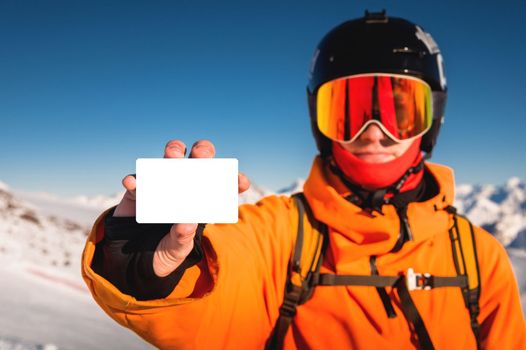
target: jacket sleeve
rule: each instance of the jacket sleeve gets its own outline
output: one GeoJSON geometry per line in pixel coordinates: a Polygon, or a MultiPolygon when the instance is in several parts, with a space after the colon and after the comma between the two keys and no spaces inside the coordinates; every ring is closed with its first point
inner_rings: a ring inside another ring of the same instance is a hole
{"type": "Polygon", "coordinates": [[[483,349],[526,349],[526,327],[522,311],[518,286],[509,258],[503,246],[495,238],[479,228],[476,233],[477,250],[481,280],[480,311],[479,317],[481,344],[483,349]]]}
{"type": "Polygon", "coordinates": [[[196,264],[202,259],[201,240],[203,225],[199,225],[194,240],[194,248],[178,268],[167,276],[160,278],[153,272],[153,255],[158,244],[170,229],[171,224],[138,224],[134,217],[113,217],[114,210],[110,209],[104,220],[105,235],[96,245],[95,253],[91,265],[92,269],[115,286],[122,292],[133,296],[139,300],[147,300],[163,298],[169,295],[184,273],[186,269],[196,264]]]}
{"type": "Polygon", "coordinates": [[[192,349],[197,348],[262,348],[271,332],[282,302],[289,260],[297,223],[297,214],[289,197],[266,197],[255,205],[242,205],[239,211],[239,220],[237,224],[208,224],[204,230],[201,245],[204,257],[198,264],[187,269],[178,284],[166,298],[141,301],[123,292],[91,268],[97,242],[103,239],[105,233],[104,220],[107,212],[103,213],[96,222],[87,240],[82,259],[82,271],[83,277],[95,300],[105,312],[120,324],[131,329],[148,342],[160,348],[192,349]]]}

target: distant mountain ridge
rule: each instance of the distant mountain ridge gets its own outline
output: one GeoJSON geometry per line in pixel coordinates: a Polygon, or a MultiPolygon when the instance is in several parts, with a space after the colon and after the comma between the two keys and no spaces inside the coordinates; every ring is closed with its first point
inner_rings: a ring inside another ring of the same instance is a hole
{"type": "MultiPolygon", "coordinates": [[[[500,186],[494,185],[458,185],[455,204],[460,212],[466,215],[473,223],[482,227],[494,235],[506,246],[517,246],[519,242],[514,240],[524,241],[526,233],[526,182],[522,181],[517,177],[512,177],[505,184],[500,186]]],[[[526,247],[524,244],[520,247],[526,247]]]]}
{"type": "MultiPolygon", "coordinates": [[[[456,191],[455,205],[459,212],[467,216],[475,224],[482,227],[497,237],[505,246],[520,247],[525,247],[526,235],[526,182],[517,177],[512,177],[503,185],[476,185],[462,184],[457,186],[456,191]]],[[[49,210],[49,205],[68,207],[77,221],[84,218],[83,223],[92,222],[96,213],[117,204],[122,197],[123,192],[117,193],[111,196],[100,195],[96,196],[78,196],[71,198],[63,198],[47,193],[31,193],[17,192],[18,197],[33,203],[40,203],[43,211],[49,210]],[[73,214],[73,209],[77,209],[78,213],[73,214]],[[88,210],[90,215],[85,214],[88,210]]],[[[289,195],[303,190],[305,180],[297,179],[290,185],[277,191],[270,190],[253,183],[247,191],[239,196],[239,203],[254,203],[266,196],[274,194],[283,195],[289,195]]],[[[0,181],[0,188],[5,190],[10,187],[0,181]]]]}

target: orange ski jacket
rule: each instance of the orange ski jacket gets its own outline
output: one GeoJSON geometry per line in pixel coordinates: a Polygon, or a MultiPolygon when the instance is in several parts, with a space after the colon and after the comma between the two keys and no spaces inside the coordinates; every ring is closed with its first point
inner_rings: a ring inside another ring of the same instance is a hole
{"type": "MultiPolygon", "coordinates": [[[[97,242],[104,236],[104,212],[96,222],[88,238],[82,258],[82,274],[94,298],[103,310],[122,326],[130,328],[145,340],[162,349],[263,349],[279,315],[298,223],[298,214],[292,199],[286,196],[270,196],[253,205],[240,205],[238,223],[207,225],[203,234],[202,247],[206,257],[198,264],[188,269],[172,293],[164,299],[141,301],[123,293],[93,270],[91,266],[97,242]]],[[[443,276],[456,276],[448,230],[453,224],[453,217],[445,209],[454,199],[452,171],[446,167],[427,163],[427,167],[439,185],[439,194],[426,202],[409,203],[407,213],[413,237],[396,253],[390,252],[397,240],[400,229],[399,218],[393,205],[384,205],[383,215],[367,213],[344,198],[348,190],[317,156],[304,187],[304,193],[316,219],[329,226],[328,242],[321,273],[371,275],[369,257],[374,254],[379,275],[396,275],[405,272],[410,267],[417,271],[443,276]]],[[[311,299],[299,307],[284,343],[285,349],[413,349],[419,347],[400,308],[400,299],[395,289],[386,288],[398,317],[388,318],[375,287],[357,286],[317,286],[311,299]]],[[[522,313],[517,285],[506,251],[493,236],[476,227],[475,232],[481,287],[479,320],[482,349],[526,349],[526,328],[522,313]]],[[[436,349],[476,349],[476,342],[470,324],[470,319],[460,288],[453,287],[411,291],[411,295],[436,349]]]]}

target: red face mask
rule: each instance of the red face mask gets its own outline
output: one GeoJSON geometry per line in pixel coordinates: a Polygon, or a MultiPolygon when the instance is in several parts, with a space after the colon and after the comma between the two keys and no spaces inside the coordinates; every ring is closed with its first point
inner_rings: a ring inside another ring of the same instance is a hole
{"type": "MultiPolygon", "coordinates": [[[[422,155],[420,148],[421,138],[417,138],[412,144],[406,152],[399,157],[391,161],[383,163],[368,163],[355,156],[350,152],[346,150],[337,142],[332,142],[332,151],[335,162],[349,181],[364,188],[374,190],[387,187],[393,184],[402,177],[409,168],[418,164],[422,159],[422,155]]],[[[410,175],[400,191],[406,191],[415,188],[421,180],[423,175],[423,171],[418,172],[410,175]]]]}

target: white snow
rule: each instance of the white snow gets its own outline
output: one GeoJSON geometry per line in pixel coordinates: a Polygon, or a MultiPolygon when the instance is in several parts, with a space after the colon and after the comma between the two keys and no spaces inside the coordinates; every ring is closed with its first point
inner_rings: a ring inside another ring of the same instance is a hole
{"type": "Polygon", "coordinates": [[[510,189],[516,188],[520,186],[522,182],[520,178],[518,177],[510,177],[506,183],[506,187],[510,189]]]}
{"type": "Polygon", "coordinates": [[[458,185],[455,204],[459,211],[467,216],[476,225],[482,226],[490,231],[506,246],[512,242],[522,230],[526,230],[526,183],[517,177],[512,177],[503,186],[491,185],[458,185]]]}
{"type": "Polygon", "coordinates": [[[23,264],[0,269],[0,280],[4,281],[0,295],[0,349],[87,349],[153,349],[150,345],[141,340],[133,333],[120,326],[108,317],[96,304],[80,280],[73,278],[56,281],[53,270],[49,270],[41,276],[39,267],[23,264]],[[70,280],[71,284],[63,282],[70,280]]]}
{"type": "MultiPolygon", "coordinates": [[[[41,202],[31,203],[20,199],[10,192],[0,188],[0,287],[0,349],[99,349],[103,348],[116,349],[147,349],[152,348],[131,332],[121,327],[104,314],[91,297],[80,275],[80,260],[89,225],[67,218],[73,211],[66,205],[56,205],[57,201],[51,197],[39,196],[41,202]]],[[[100,213],[100,210],[93,210],[90,220],[100,213]]]]}
{"type": "Polygon", "coordinates": [[[266,196],[272,194],[272,191],[269,190],[262,187],[260,187],[252,183],[247,191],[244,192],[240,194],[238,198],[239,204],[250,203],[254,203],[266,196]]]}
{"type": "Polygon", "coordinates": [[[46,215],[73,220],[85,226],[90,226],[102,211],[119,203],[124,193],[120,193],[113,196],[95,196],[91,197],[85,196],[79,196],[72,198],[63,198],[52,194],[41,192],[35,193],[20,191],[12,192],[17,198],[21,199],[35,207],[41,214],[46,215]]]}
{"type": "Polygon", "coordinates": [[[282,194],[291,195],[295,193],[303,191],[304,183],[305,185],[305,180],[298,178],[290,185],[278,191],[279,194],[282,194]]]}
{"type": "Polygon", "coordinates": [[[82,195],[81,196],[77,196],[71,199],[70,203],[99,209],[102,208],[107,208],[115,205],[119,203],[122,198],[124,194],[124,191],[121,192],[116,194],[112,196],[106,196],[102,195],[92,196],[91,197],[82,195]]]}
{"type": "Polygon", "coordinates": [[[3,338],[0,337],[0,350],[58,350],[57,346],[53,344],[41,344],[33,343],[23,340],[11,337],[3,338]]]}
{"type": "Polygon", "coordinates": [[[472,185],[466,184],[461,184],[456,186],[456,197],[459,198],[464,198],[472,192],[473,192],[474,188],[476,188],[472,185]]]}
{"type": "Polygon", "coordinates": [[[259,186],[252,184],[247,191],[239,195],[239,204],[250,203],[254,203],[266,196],[274,194],[286,195],[290,195],[294,193],[302,191],[304,186],[305,180],[301,179],[296,179],[291,185],[284,188],[275,192],[259,186]]]}
{"type": "Polygon", "coordinates": [[[480,226],[496,222],[499,217],[500,208],[497,204],[490,200],[483,197],[481,197],[476,200],[474,205],[470,208],[468,216],[475,223],[480,226]]]}

